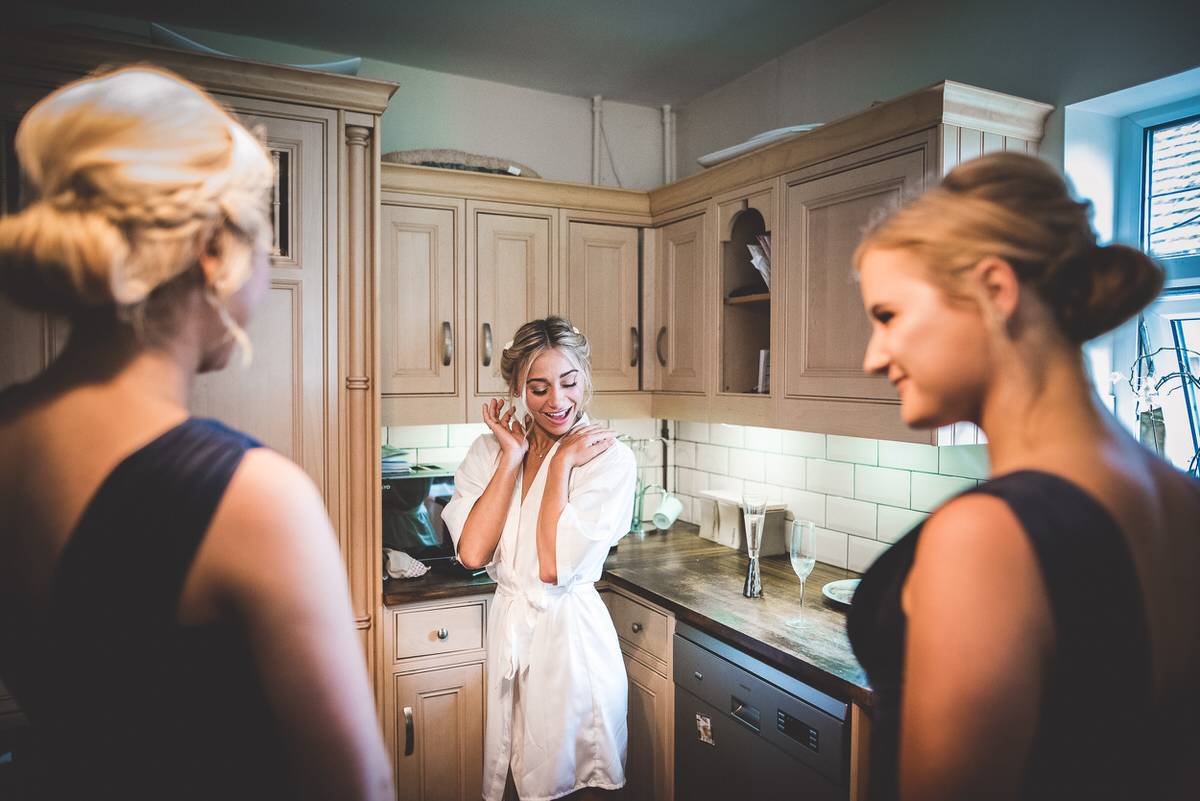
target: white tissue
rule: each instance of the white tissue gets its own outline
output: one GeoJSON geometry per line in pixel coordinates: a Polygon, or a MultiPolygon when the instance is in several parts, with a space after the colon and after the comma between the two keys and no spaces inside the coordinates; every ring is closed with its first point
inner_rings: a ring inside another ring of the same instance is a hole
{"type": "Polygon", "coordinates": [[[391,578],[415,578],[423,575],[429,570],[428,566],[414,559],[403,551],[384,548],[386,560],[386,571],[391,578]]]}

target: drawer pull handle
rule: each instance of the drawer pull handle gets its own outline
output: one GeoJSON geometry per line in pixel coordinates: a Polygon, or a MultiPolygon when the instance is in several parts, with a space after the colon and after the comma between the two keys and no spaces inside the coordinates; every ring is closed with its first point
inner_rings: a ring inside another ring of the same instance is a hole
{"type": "Polygon", "coordinates": [[[662,347],[663,343],[663,339],[667,333],[667,329],[665,326],[661,328],[656,340],[656,354],[660,363],[660,365],[665,367],[667,364],[667,360],[663,353],[662,347]]]}
{"type": "Polygon", "coordinates": [[[404,707],[405,725],[405,748],[404,755],[409,756],[413,754],[415,745],[414,740],[414,730],[413,711],[411,707],[404,707]]]}
{"type": "Polygon", "coordinates": [[[484,323],[482,329],[484,343],[482,364],[485,368],[491,366],[492,358],[492,338],[491,325],[488,323],[484,323]]]}
{"type": "Polygon", "coordinates": [[[630,366],[633,367],[637,366],[640,359],[640,337],[637,327],[631,327],[631,357],[630,366]]]}
{"type": "Polygon", "coordinates": [[[445,628],[440,628],[437,632],[437,637],[439,641],[444,641],[448,638],[449,634],[448,630],[445,628]]]}
{"type": "Polygon", "coordinates": [[[443,334],[444,342],[442,363],[444,367],[451,364],[453,353],[453,336],[451,324],[449,322],[443,321],[443,334]]]}
{"type": "Polygon", "coordinates": [[[632,629],[633,633],[640,633],[644,627],[639,623],[635,621],[632,625],[632,629]]]}

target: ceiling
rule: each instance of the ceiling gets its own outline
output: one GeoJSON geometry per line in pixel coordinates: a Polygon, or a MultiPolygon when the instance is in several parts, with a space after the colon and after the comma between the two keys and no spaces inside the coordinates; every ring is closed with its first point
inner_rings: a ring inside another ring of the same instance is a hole
{"type": "Polygon", "coordinates": [[[41,3],[184,27],[242,35],[321,50],[343,58],[356,56],[572,96],[593,97],[645,106],[680,106],[884,4],[885,0],[237,0],[49,0],[41,3]]]}

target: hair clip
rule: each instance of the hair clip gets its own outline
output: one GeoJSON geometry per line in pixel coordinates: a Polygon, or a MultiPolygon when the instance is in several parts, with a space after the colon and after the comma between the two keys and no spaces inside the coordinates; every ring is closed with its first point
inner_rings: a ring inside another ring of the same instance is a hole
{"type": "Polygon", "coordinates": [[[513,340],[509,340],[503,347],[502,351],[506,351],[512,348],[513,344],[513,340]]]}
{"type": "Polygon", "coordinates": [[[579,335],[580,334],[579,329],[573,326],[572,329],[573,333],[577,335],[579,335]]]}

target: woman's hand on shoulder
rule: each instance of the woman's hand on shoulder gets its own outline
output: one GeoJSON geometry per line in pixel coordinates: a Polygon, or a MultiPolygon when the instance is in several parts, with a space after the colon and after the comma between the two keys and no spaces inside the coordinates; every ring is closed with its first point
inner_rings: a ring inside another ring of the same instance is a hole
{"type": "Polygon", "coordinates": [[[528,449],[528,439],[522,423],[515,416],[515,407],[509,406],[505,412],[505,400],[494,398],[483,405],[482,409],[484,422],[497,438],[503,453],[503,465],[511,467],[519,465],[528,449]]]}
{"type": "Polygon", "coordinates": [[[555,459],[560,460],[564,467],[571,468],[586,464],[613,446],[615,442],[616,431],[596,424],[586,424],[572,429],[560,439],[555,459]]]}

